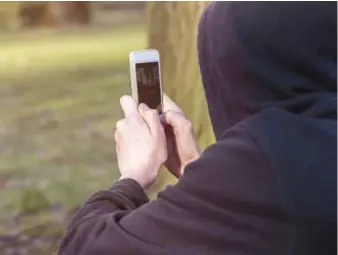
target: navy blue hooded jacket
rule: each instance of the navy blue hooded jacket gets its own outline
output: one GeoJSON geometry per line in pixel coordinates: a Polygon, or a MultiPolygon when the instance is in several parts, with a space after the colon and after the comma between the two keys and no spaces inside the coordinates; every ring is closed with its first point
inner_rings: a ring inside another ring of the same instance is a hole
{"type": "Polygon", "coordinates": [[[187,166],[185,172],[176,185],[168,187],[158,195],[157,199],[149,202],[142,188],[134,181],[129,179],[116,182],[110,189],[96,193],[83,205],[72,220],[60,246],[60,254],[167,254],[174,255],[225,254],[308,254],[324,255],[337,253],[336,216],[337,148],[337,7],[335,2],[217,2],[209,5],[202,17],[199,26],[198,49],[202,77],[209,110],[217,142],[203,152],[200,158],[187,166]]]}

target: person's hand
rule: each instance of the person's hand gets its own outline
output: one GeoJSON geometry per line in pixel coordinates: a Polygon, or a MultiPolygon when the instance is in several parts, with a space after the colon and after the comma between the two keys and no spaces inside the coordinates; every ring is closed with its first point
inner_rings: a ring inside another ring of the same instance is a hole
{"type": "Polygon", "coordinates": [[[137,105],[133,98],[129,96],[123,96],[120,101],[124,114],[125,118],[117,122],[114,136],[116,143],[116,147],[118,164],[121,175],[120,179],[131,178],[137,181],[141,186],[145,188],[151,185],[154,181],[158,173],[160,166],[164,163],[167,158],[166,137],[157,111],[149,108],[144,104],[137,105]]]}
{"type": "Polygon", "coordinates": [[[169,171],[178,178],[183,174],[185,166],[192,161],[196,160],[200,155],[200,150],[193,127],[192,123],[185,116],[183,112],[169,97],[164,94],[163,97],[163,113],[161,117],[165,127],[165,131],[167,142],[168,158],[165,164],[169,171]]]}

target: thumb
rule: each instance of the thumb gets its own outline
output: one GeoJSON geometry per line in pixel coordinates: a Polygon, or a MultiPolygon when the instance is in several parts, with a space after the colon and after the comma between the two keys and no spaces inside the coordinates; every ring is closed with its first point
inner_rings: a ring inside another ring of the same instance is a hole
{"type": "Polygon", "coordinates": [[[163,129],[161,124],[159,115],[157,111],[158,110],[150,109],[146,104],[142,103],[139,106],[139,111],[145,122],[147,123],[151,133],[152,133],[154,137],[160,137],[162,134],[163,136],[163,129]]]}
{"type": "Polygon", "coordinates": [[[176,103],[173,102],[167,95],[163,93],[163,112],[172,111],[180,112],[184,113],[183,112],[176,103]]]}
{"type": "Polygon", "coordinates": [[[121,97],[120,102],[125,118],[127,118],[132,115],[138,114],[137,104],[136,103],[134,99],[130,96],[129,96],[126,95],[121,97]]]}
{"type": "Polygon", "coordinates": [[[179,112],[170,110],[164,113],[163,114],[162,121],[166,124],[171,126],[175,129],[181,130],[179,129],[186,127],[190,128],[192,127],[192,123],[184,116],[183,112],[179,112]]]}

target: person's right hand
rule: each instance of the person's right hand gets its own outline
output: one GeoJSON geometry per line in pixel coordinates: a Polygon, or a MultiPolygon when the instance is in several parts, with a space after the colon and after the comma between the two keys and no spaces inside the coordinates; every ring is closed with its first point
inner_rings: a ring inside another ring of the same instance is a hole
{"type": "Polygon", "coordinates": [[[200,150],[193,127],[191,121],[186,118],[183,112],[169,97],[164,94],[163,97],[163,108],[162,121],[164,122],[165,132],[167,140],[167,144],[168,156],[167,160],[164,165],[167,167],[170,172],[178,178],[180,178],[183,174],[185,166],[192,161],[196,160],[200,155],[200,150]]]}

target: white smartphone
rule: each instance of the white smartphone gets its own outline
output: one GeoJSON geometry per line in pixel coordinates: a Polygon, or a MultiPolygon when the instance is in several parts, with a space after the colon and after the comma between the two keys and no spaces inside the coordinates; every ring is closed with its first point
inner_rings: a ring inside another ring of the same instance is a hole
{"type": "Polygon", "coordinates": [[[135,51],[131,52],[129,56],[130,70],[130,76],[132,92],[132,95],[135,101],[139,104],[144,102],[149,108],[156,109],[160,113],[162,113],[163,107],[162,85],[161,78],[160,63],[160,59],[158,51],[154,49],[150,49],[146,50],[135,51]]]}

